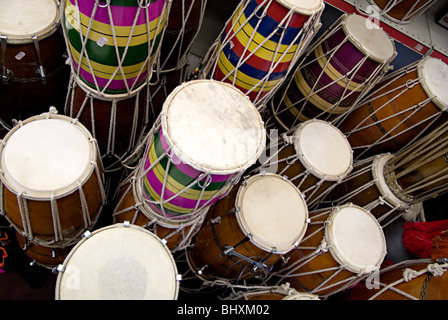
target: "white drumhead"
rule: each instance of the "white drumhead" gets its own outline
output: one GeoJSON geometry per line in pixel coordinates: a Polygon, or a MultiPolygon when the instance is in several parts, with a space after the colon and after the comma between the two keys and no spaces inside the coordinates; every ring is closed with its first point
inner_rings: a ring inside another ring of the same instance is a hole
{"type": "Polygon", "coordinates": [[[83,183],[92,171],[91,161],[96,158],[96,154],[90,133],[81,125],[72,123],[70,118],[63,116],[48,119],[38,116],[29,119],[21,126],[15,126],[5,138],[5,145],[1,154],[1,167],[4,171],[5,182],[14,190],[25,195],[35,197],[48,197],[52,194],[56,196],[76,188],[77,182],[83,183]]]}
{"type": "Polygon", "coordinates": [[[266,135],[264,125],[258,111],[252,103],[242,92],[230,85],[222,82],[210,80],[194,80],[180,85],[169,95],[164,104],[161,115],[161,122],[163,133],[169,145],[173,147],[173,152],[184,162],[201,171],[208,171],[218,174],[225,174],[243,171],[255,162],[265,147],[266,135]]]}
{"type": "Polygon", "coordinates": [[[84,238],[74,247],[65,260],[63,264],[66,270],[58,274],[56,286],[56,299],[61,300],[117,300],[121,299],[130,300],[170,300],[177,299],[178,291],[177,268],[171,253],[157,236],[141,227],[130,225],[126,227],[121,223],[95,230],[88,238],[84,238]]]}
{"type": "Polygon", "coordinates": [[[9,42],[13,43],[25,40],[30,43],[32,36],[40,37],[56,29],[55,24],[59,19],[59,8],[54,0],[13,0],[0,0],[0,34],[7,36],[9,42]]]}
{"type": "Polygon", "coordinates": [[[285,7],[299,13],[306,15],[310,15],[314,14],[318,12],[324,8],[324,5],[323,0],[277,0],[275,1],[279,3],[285,7]]]}
{"type": "Polygon", "coordinates": [[[418,70],[422,85],[428,96],[428,97],[433,98],[433,101],[444,111],[448,109],[448,65],[439,59],[429,57],[424,59],[420,62],[418,66],[418,70]]]}
{"type": "Polygon", "coordinates": [[[347,205],[336,207],[329,216],[325,231],[327,242],[334,257],[344,266],[349,270],[355,273],[364,274],[377,270],[383,261],[386,253],[386,243],[383,231],[376,218],[367,210],[355,205],[347,204],[347,205]]]}
{"type": "Polygon", "coordinates": [[[259,174],[251,177],[247,180],[247,184],[241,186],[237,194],[236,205],[240,210],[237,214],[237,218],[240,226],[247,235],[252,234],[252,242],[266,251],[270,251],[275,247],[279,253],[285,253],[292,249],[302,238],[307,228],[308,210],[305,202],[300,192],[291,182],[276,174],[259,174]]]}
{"type": "Polygon", "coordinates": [[[353,154],[351,146],[347,138],[339,129],[327,122],[320,120],[314,119],[305,122],[298,126],[294,134],[294,146],[297,153],[304,166],[320,178],[325,180],[336,181],[346,176],[351,171],[353,163],[353,154]]]}
{"type": "Polygon", "coordinates": [[[344,27],[347,33],[352,36],[351,40],[360,49],[365,53],[377,60],[382,61],[387,61],[392,59],[395,54],[395,48],[394,44],[385,31],[380,28],[370,20],[356,14],[352,14],[347,16],[344,27]]]}

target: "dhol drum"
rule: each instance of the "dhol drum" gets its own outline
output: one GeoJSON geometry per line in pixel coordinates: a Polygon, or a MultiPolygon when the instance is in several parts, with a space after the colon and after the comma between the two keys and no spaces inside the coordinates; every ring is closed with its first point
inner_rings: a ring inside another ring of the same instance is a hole
{"type": "Polygon", "coordinates": [[[281,255],[293,249],[301,240],[306,230],[308,214],[308,210],[300,192],[291,182],[276,174],[258,174],[240,182],[240,184],[232,189],[228,196],[219,201],[209,209],[207,216],[201,229],[193,238],[192,243],[186,250],[187,261],[192,271],[200,278],[206,280],[224,279],[229,280],[242,280],[256,277],[265,277],[269,274],[274,264],[280,259],[281,255]]]}
{"type": "Polygon", "coordinates": [[[160,50],[160,41],[165,28],[169,2],[165,0],[150,1],[144,0],[123,1],[119,0],[104,0],[90,1],[64,0],[61,7],[64,33],[70,59],[72,72],[84,85],[93,89],[98,95],[105,96],[128,95],[141,89],[146,83],[152,72],[155,60],[160,50]]]}
{"type": "Polygon", "coordinates": [[[324,7],[323,1],[319,0],[306,1],[302,0],[245,0],[238,6],[214,45],[205,60],[206,62],[202,70],[205,77],[230,83],[246,94],[257,107],[262,107],[283,81],[287,74],[314,36],[320,27],[320,17],[324,7]]]}
{"type": "Polygon", "coordinates": [[[27,1],[18,0],[16,1],[1,1],[0,6],[0,73],[2,80],[0,84],[0,116],[8,130],[15,124],[15,120],[23,120],[47,111],[50,105],[62,109],[69,79],[70,68],[65,64],[66,58],[66,49],[60,26],[60,17],[58,1],[52,0],[27,1]]]}
{"type": "Polygon", "coordinates": [[[428,259],[417,259],[419,260],[403,261],[380,270],[378,276],[361,283],[358,286],[351,289],[339,298],[346,300],[448,300],[448,295],[446,289],[448,282],[448,274],[446,271],[448,267],[448,263],[444,262],[438,263],[432,261],[428,259]]]}
{"type": "Polygon", "coordinates": [[[155,234],[165,242],[167,246],[173,253],[184,249],[190,242],[193,235],[198,231],[202,224],[207,209],[195,216],[183,217],[178,218],[174,217],[169,218],[161,215],[153,211],[143,199],[142,185],[139,176],[139,170],[128,177],[120,186],[120,190],[117,202],[113,213],[114,223],[129,221],[133,224],[141,226],[155,234]]]}
{"type": "Polygon", "coordinates": [[[278,281],[288,281],[298,292],[306,292],[322,296],[328,296],[349,287],[363,278],[378,270],[383,261],[386,254],[386,243],[384,234],[378,222],[369,211],[349,203],[339,207],[335,207],[313,211],[309,213],[310,221],[305,235],[297,248],[284,256],[285,264],[272,273],[282,279],[278,281]]]}
{"type": "Polygon", "coordinates": [[[303,194],[309,207],[318,203],[331,188],[342,180],[349,174],[352,169],[353,164],[352,149],[345,136],[335,127],[329,123],[321,120],[313,119],[300,124],[288,132],[273,140],[269,143],[266,149],[270,156],[264,155],[266,160],[259,158],[261,166],[255,170],[276,173],[286,177],[298,187],[303,194]]]}
{"type": "Polygon", "coordinates": [[[399,25],[404,24],[408,24],[414,21],[423,13],[431,7],[437,0],[372,0],[368,1],[377,8],[378,14],[399,25]]]}
{"type": "Polygon", "coordinates": [[[387,76],[342,120],[341,124],[335,124],[340,130],[346,134],[358,158],[385,152],[396,152],[403,148],[410,143],[423,132],[438,122],[447,121],[446,111],[448,107],[448,93],[445,89],[448,85],[448,65],[436,58],[426,57],[387,76]]]}
{"type": "Polygon", "coordinates": [[[103,186],[103,171],[97,145],[88,130],[78,122],[71,118],[51,112],[32,117],[20,123],[8,132],[0,148],[1,184],[1,211],[16,229],[27,239],[42,246],[67,246],[78,241],[83,232],[93,227],[102,209],[106,199],[103,186]]]}
{"type": "Polygon", "coordinates": [[[143,167],[141,171],[144,201],[157,213],[165,217],[196,215],[224,196],[232,186],[236,184],[245,170],[257,161],[266,143],[266,132],[260,114],[248,98],[237,89],[226,83],[210,80],[193,80],[178,86],[168,97],[163,106],[161,114],[146,138],[146,149],[139,165],[143,167]]]}
{"type": "Polygon", "coordinates": [[[332,121],[349,111],[371,88],[377,82],[384,76],[396,54],[394,42],[389,37],[387,33],[380,29],[368,19],[354,14],[349,15],[344,14],[312,45],[291,74],[270,102],[273,119],[282,129],[288,129],[309,119],[318,118],[323,120],[332,121]]]}
{"type": "Polygon", "coordinates": [[[101,156],[105,171],[110,172],[122,169],[123,161],[129,154],[133,152],[139,143],[150,120],[149,112],[147,107],[148,99],[148,88],[146,87],[134,94],[125,98],[114,97],[108,98],[99,96],[92,90],[79,83],[77,78],[72,76],[69,87],[65,109],[65,114],[80,121],[92,134],[98,143],[101,156]]]}
{"type": "Polygon", "coordinates": [[[290,288],[288,284],[283,284],[278,286],[261,286],[257,288],[252,288],[250,287],[243,291],[244,290],[237,291],[228,296],[225,300],[286,300],[321,300],[317,295],[301,292],[296,291],[294,288],[290,288]]]}
{"type": "Polygon", "coordinates": [[[180,276],[172,254],[156,235],[142,228],[128,223],[123,223],[104,227],[93,232],[86,234],[82,240],[76,244],[62,264],[57,267],[58,273],[55,296],[55,300],[124,300],[175,300],[178,296],[180,276]]]}

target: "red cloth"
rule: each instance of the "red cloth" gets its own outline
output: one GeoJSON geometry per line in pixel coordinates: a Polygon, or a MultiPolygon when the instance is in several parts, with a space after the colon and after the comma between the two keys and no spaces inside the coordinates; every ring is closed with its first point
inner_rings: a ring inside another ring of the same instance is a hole
{"type": "Polygon", "coordinates": [[[408,251],[415,254],[421,258],[430,258],[433,247],[433,239],[437,237],[444,231],[448,230],[448,220],[443,220],[439,221],[419,222],[405,222],[404,229],[402,237],[403,244],[408,251]]]}

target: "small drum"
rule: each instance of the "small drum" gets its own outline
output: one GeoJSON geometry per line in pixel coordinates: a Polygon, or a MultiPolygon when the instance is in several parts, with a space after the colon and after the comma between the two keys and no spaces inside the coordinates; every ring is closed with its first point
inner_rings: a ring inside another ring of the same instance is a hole
{"type": "Polygon", "coordinates": [[[147,107],[148,92],[146,87],[134,94],[124,98],[115,97],[109,98],[99,96],[91,89],[86,87],[79,83],[77,77],[72,77],[69,87],[65,109],[65,114],[80,121],[92,134],[95,139],[97,140],[104,168],[106,172],[116,171],[122,168],[122,163],[125,157],[134,151],[139,142],[149,121],[149,113],[147,107]]]}
{"type": "Polygon", "coordinates": [[[358,157],[372,155],[384,152],[395,152],[401,149],[416,138],[422,132],[429,127],[436,121],[442,122],[447,121],[446,111],[448,107],[448,65],[438,59],[426,57],[419,61],[401,69],[384,78],[359,105],[348,114],[340,124],[336,124],[339,129],[346,134],[354,150],[358,157]]]}
{"type": "Polygon", "coordinates": [[[433,5],[437,0],[369,0],[370,3],[377,6],[379,10],[378,14],[397,24],[407,24],[412,22],[433,5]]]}
{"type": "Polygon", "coordinates": [[[260,115],[252,103],[239,90],[228,84],[211,80],[194,80],[178,86],[168,97],[163,106],[161,114],[146,138],[146,149],[139,165],[144,167],[141,171],[143,196],[148,205],[157,213],[165,217],[196,215],[225,195],[231,187],[237,183],[242,173],[258,159],[266,143],[266,132],[260,115]]]}
{"type": "Polygon", "coordinates": [[[394,156],[390,154],[383,154],[363,160],[355,162],[352,172],[346,176],[346,178],[334,187],[325,197],[319,205],[324,206],[334,205],[337,206],[349,202],[369,210],[371,214],[376,217],[383,227],[400,217],[408,210],[412,210],[412,203],[401,199],[393,192],[385,177],[385,167],[389,160],[393,159],[394,156]]]}
{"type": "Polygon", "coordinates": [[[83,239],[74,247],[65,260],[63,264],[58,266],[59,273],[57,278],[55,300],[61,300],[149,300],[175,300],[178,296],[180,277],[173,256],[159,238],[152,233],[140,227],[126,223],[107,226],[85,235],[83,239]]]}
{"type": "Polygon", "coordinates": [[[318,210],[310,212],[310,223],[300,245],[294,250],[283,257],[286,261],[285,266],[272,274],[280,277],[284,281],[288,281],[298,292],[306,292],[322,296],[333,294],[348,287],[373,272],[378,270],[386,254],[386,241],[382,229],[375,218],[367,210],[349,203],[342,206],[318,210]]]}
{"type": "Polygon", "coordinates": [[[276,173],[280,175],[285,176],[298,187],[305,197],[308,206],[315,204],[336,184],[345,178],[352,169],[353,162],[352,155],[352,149],[345,136],[335,127],[329,123],[321,120],[313,119],[300,124],[291,130],[292,135],[283,134],[278,138],[271,141],[267,147],[269,151],[269,157],[264,161],[259,161],[263,164],[256,170],[276,173]]]}
{"type": "Polygon", "coordinates": [[[97,94],[103,96],[114,95],[122,95],[126,96],[139,90],[146,84],[148,78],[151,74],[155,58],[159,52],[161,39],[165,26],[169,3],[165,0],[150,1],[146,0],[119,1],[115,0],[80,1],[65,0],[62,5],[63,19],[63,27],[71,63],[72,73],[81,80],[83,84],[95,90],[97,94]]]}
{"type": "Polygon", "coordinates": [[[350,300],[448,300],[448,294],[446,290],[448,283],[448,274],[446,271],[448,267],[448,263],[435,263],[428,259],[419,259],[411,261],[404,261],[381,270],[376,278],[375,277],[369,281],[363,282],[343,295],[341,299],[350,300]]]}
{"type": "Polygon", "coordinates": [[[204,69],[204,75],[209,78],[230,83],[241,90],[258,107],[264,104],[283,81],[289,71],[312,39],[320,27],[320,18],[325,3],[321,0],[244,0],[237,8],[216,42],[213,54],[204,69]]]}
{"type": "Polygon", "coordinates": [[[50,112],[24,120],[8,132],[0,148],[0,155],[2,202],[2,211],[11,223],[26,239],[45,246],[67,246],[78,241],[83,232],[94,225],[105,202],[105,195],[103,185],[103,170],[96,143],[87,129],[78,122],[68,117],[50,112]]]}
{"type": "Polygon", "coordinates": [[[256,276],[266,276],[270,271],[273,265],[280,259],[280,255],[293,249],[300,241],[305,233],[308,210],[300,192],[291,182],[276,174],[259,174],[251,177],[232,189],[228,196],[222,199],[210,208],[203,226],[193,238],[192,245],[186,249],[186,257],[191,270],[195,272],[199,278],[209,280],[221,279],[234,280],[250,279],[256,276]]]}
{"type": "Polygon", "coordinates": [[[0,117],[9,130],[14,124],[13,120],[23,120],[47,111],[49,106],[54,106],[62,109],[68,84],[70,68],[65,65],[66,56],[66,49],[60,27],[60,17],[58,1],[52,0],[45,0],[31,1],[17,0],[15,1],[2,1],[0,5],[0,73],[2,80],[0,84],[0,117]]]}
{"type": "Polygon", "coordinates": [[[189,244],[192,237],[199,229],[204,219],[207,209],[205,209],[205,212],[191,217],[168,218],[158,214],[151,209],[143,199],[142,194],[142,188],[141,179],[137,178],[139,175],[137,168],[137,172],[129,176],[121,185],[118,200],[114,210],[113,217],[115,223],[120,222],[129,221],[133,224],[141,226],[155,234],[165,242],[167,247],[174,253],[183,249],[189,244]]]}
{"type": "Polygon", "coordinates": [[[365,18],[354,14],[350,15],[344,14],[318,39],[299,63],[296,69],[270,102],[273,116],[281,128],[288,129],[301,122],[315,118],[331,121],[350,110],[362,96],[366,94],[373,84],[379,81],[388,70],[390,63],[396,55],[394,42],[389,38],[388,34],[365,18]]]}

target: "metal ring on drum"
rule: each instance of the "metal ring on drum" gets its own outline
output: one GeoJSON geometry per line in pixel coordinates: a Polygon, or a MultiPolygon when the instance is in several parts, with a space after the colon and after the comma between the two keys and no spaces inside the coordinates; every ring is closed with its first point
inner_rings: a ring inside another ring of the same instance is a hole
{"type": "Polygon", "coordinates": [[[387,73],[391,62],[396,57],[396,52],[394,43],[386,32],[380,29],[369,20],[361,16],[353,14],[349,15],[344,14],[310,47],[298,63],[295,69],[270,101],[271,123],[283,130],[287,130],[301,122],[315,118],[333,122],[347,112],[387,73]]]}
{"type": "Polygon", "coordinates": [[[96,222],[106,200],[102,162],[98,150],[98,146],[88,130],[74,119],[51,112],[29,118],[21,122],[8,132],[0,146],[1,212],[26,239],[44,246],[68,246],[77,242],[83,232],[92,228],[96,222]]]}
{"type": "Polygon", "coordinates": [[[65,0],[61,5],[62,25],[70,59],[70,63],[73,75],[80,79],[79,83],[94,90],[98,96],[109,97],[126,97],[142,89],[148,82],[151,76],[156,59],[160,52],[160,44],[166,25],[167,14],[171,3],[167,0],[147,1],[109,1],[102,5],[103,1],[87,1],[65,0]]]}
{"type": "Polygon", "coordinates": [[[309,207],[317,204],[331,189],[336,184],[343,180],[350,172],[353,166],[353,152],[347,139],[338,129],[328,122],[316,119],[312,119],[298,125],[270,141],[266,148],[266,151],[259,160],[261,165],[251,172],[270,172],[285,176],[302,192],[309,207]]]}
{"type": "Polygon", "coordinates": [[[200,69],[200,73],[202,77],[230,83],[242,91],[259,109],[264,108],[265,103],[283,81],[288,73],[310,42],[320,27],[320,18],[325,5],[323,1],[319,0],[306,1],[300,0],[243,0],[236,9],[218,38],[208,52],[200,69]]]}
{"type": "Polygon", "coordinates": [[[162,241],[157,236],[141,227],[125,222],[104,227],[88,233],[79,241],[66,258],[54,271],[58,273],[56,282],[55,295],[55,300],[95,300],[99,299],[110,300],[174,300],[178,298],[180,275],[173,257],[171,253],[162,241]]]}
{"type": "Polygon", "coordinates": [[[342,291],[371,274],[378,271],[387,253],[386,241],[383,231],[376,218],[367,210],[351,203],[347,203],[341,206],[315,210],[309,213],[309,222],[306,233],[298,246],[283,257],[283,262],[276,266],[269,281],[277,279],[278,283],[289,282],[298,292],[306,292],[323,297],[342,291]]]}

